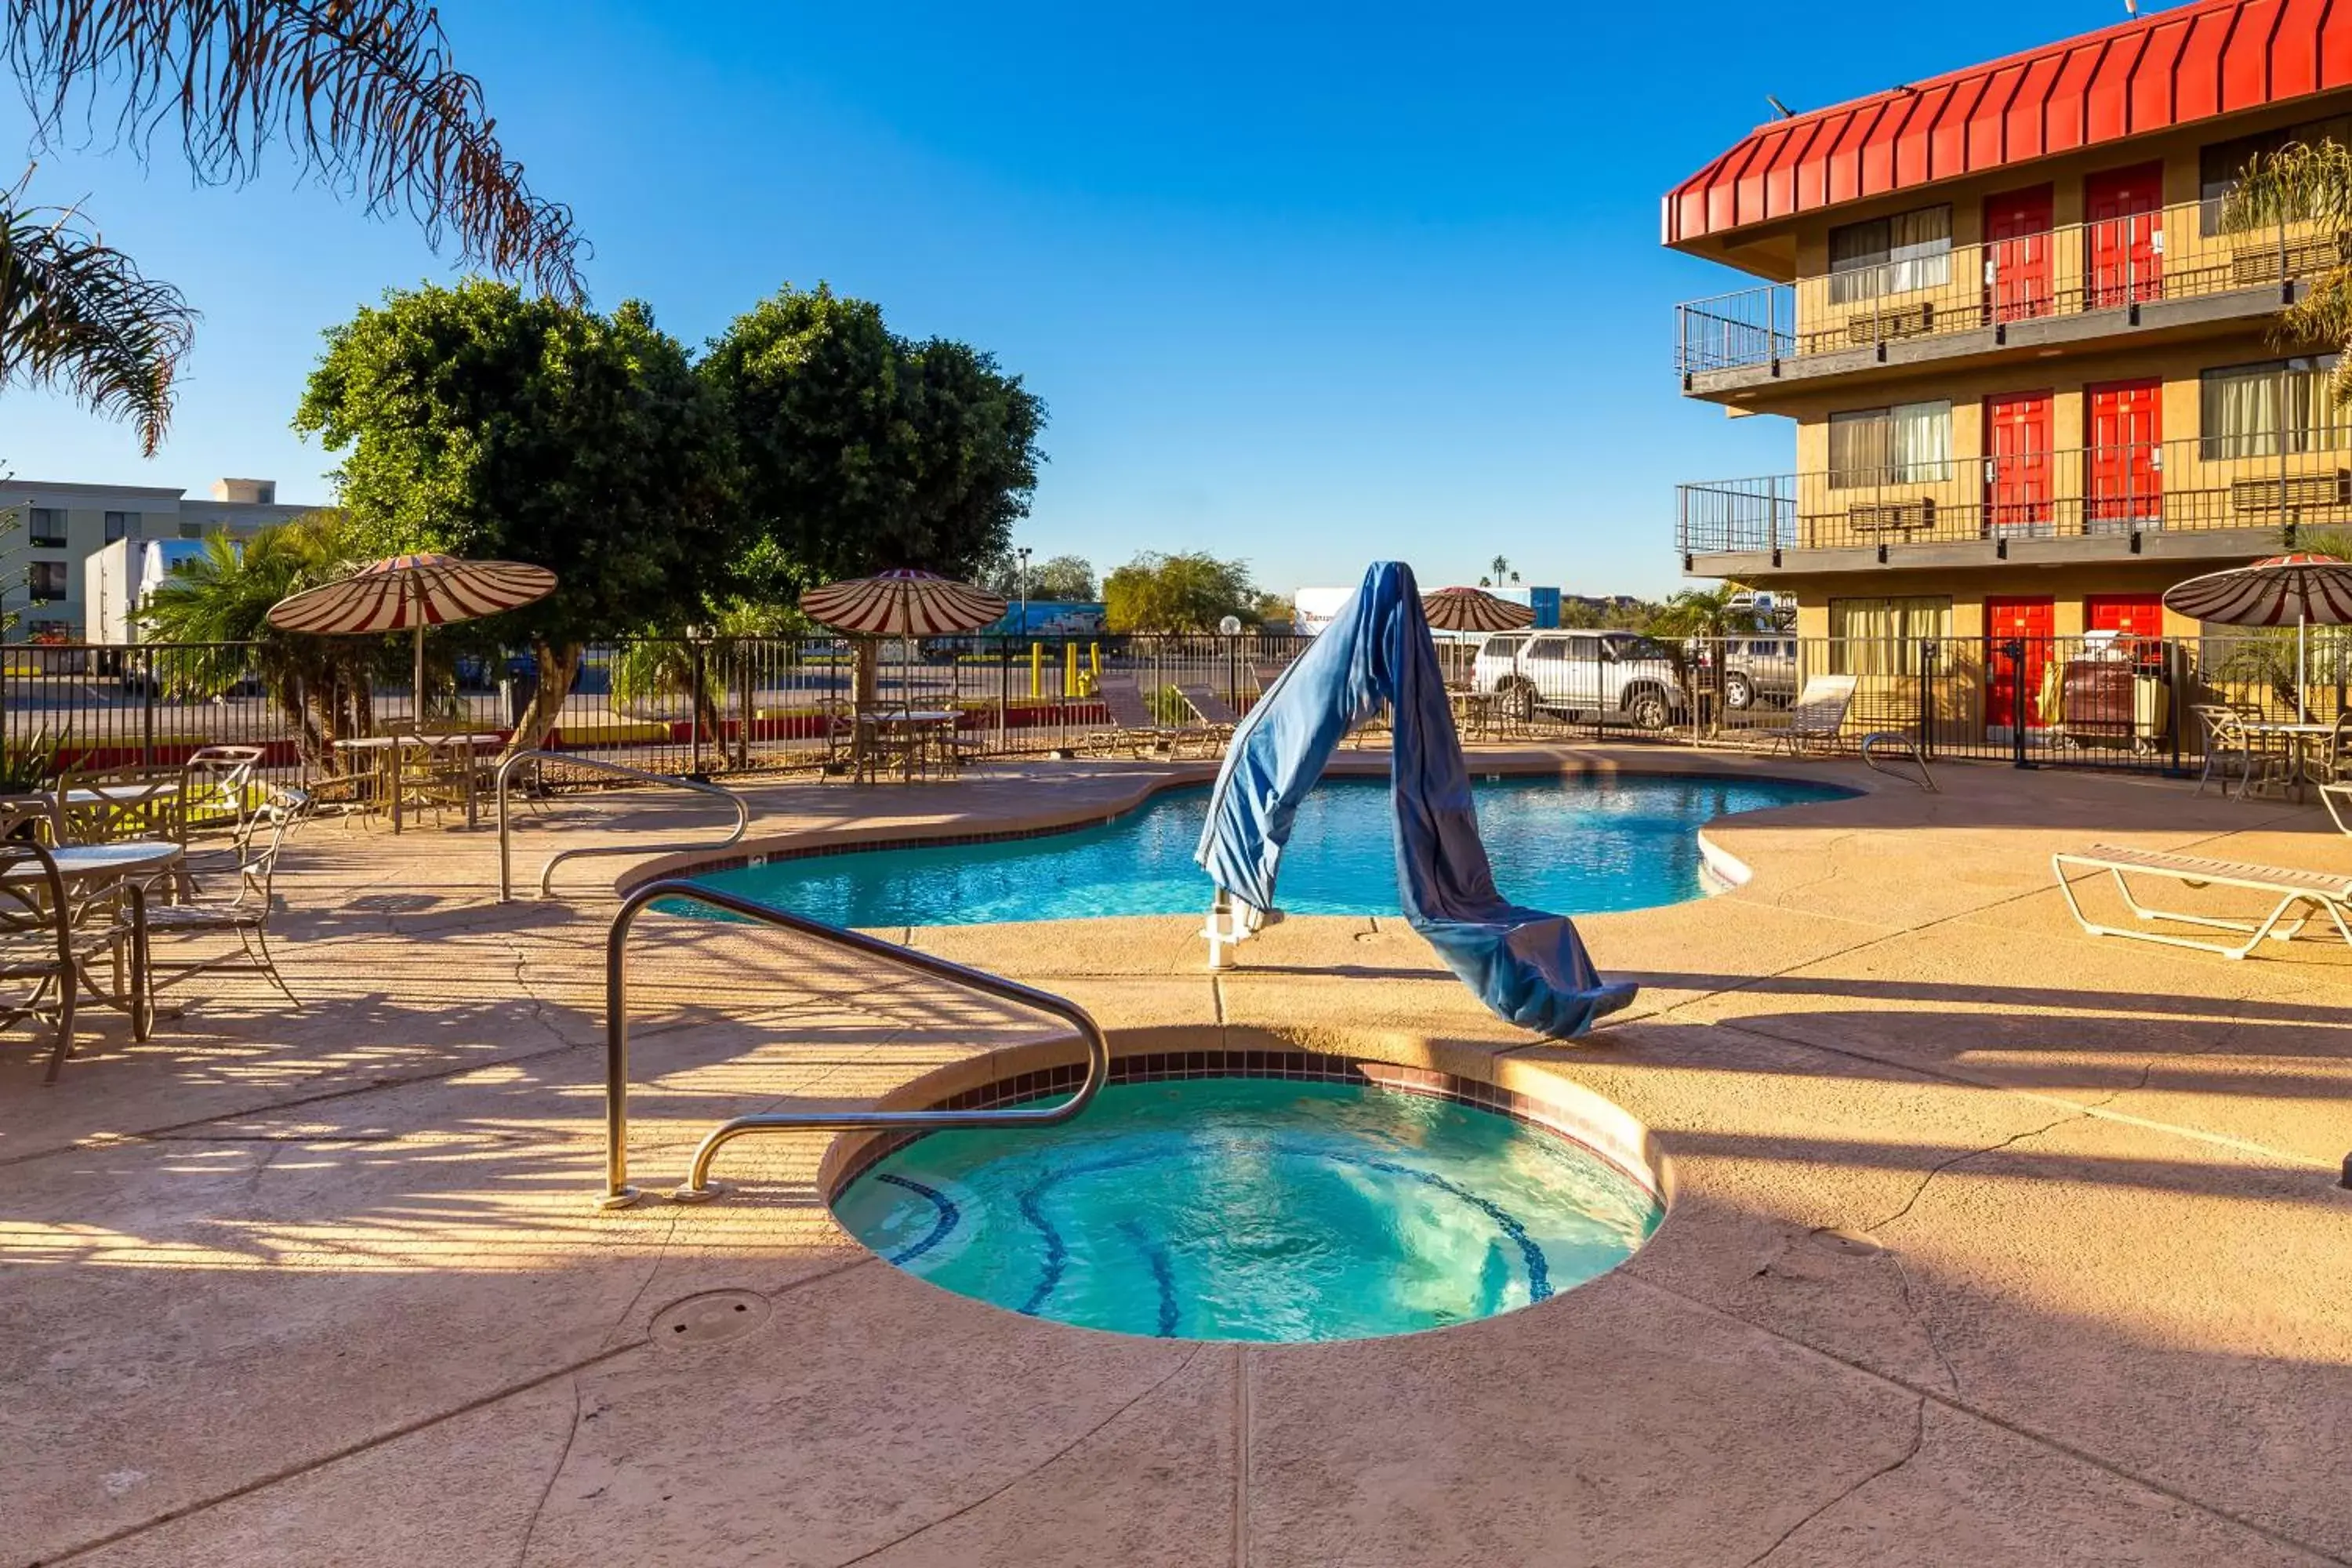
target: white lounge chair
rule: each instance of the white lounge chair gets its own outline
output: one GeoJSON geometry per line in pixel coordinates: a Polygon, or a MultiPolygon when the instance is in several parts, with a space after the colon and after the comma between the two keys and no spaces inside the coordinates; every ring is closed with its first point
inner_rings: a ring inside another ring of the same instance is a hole
{"type": "Polygon", "coordinates": [[[1798,698],[1788,711],[1788,721],[1784,725],[1748,731],[1748,735],[1769,740],[1770,752],[1785,749],[1794,756],[1816,746],[1826,748],[1836,745],[1856,689],[1857,677],[1849,675],[1816,675],[1806,681],[1798,698]]]}
{"type": "Polygon", "coordinates": [[[2347,944],[2352,944],[2347,915],[2352,913],[2352,874],[2285,868],[2167,852],[2095,845],[2084,852],[2053,854],[2053,865],[2062,894],[2078,923],[2090,934],[2122,936],[2220,953],[2231,959],[2242,959],[2265,937],[2288,941],[2324,915],[2347,944]],[[2247,889],[2279,900],[2260,921],[2171,911],[2147,905],[2132,892],[2129,877],[2171,879],[2191,888],[2211,886],[2247,889]],[[2108,873],[2130,912],[2140,921],[2160,921],[2238,933],[2245,940],[2234,944],[2152,930],[2105,926],[2085,916],[2068,872],[2070,868],[2108,873]]]}

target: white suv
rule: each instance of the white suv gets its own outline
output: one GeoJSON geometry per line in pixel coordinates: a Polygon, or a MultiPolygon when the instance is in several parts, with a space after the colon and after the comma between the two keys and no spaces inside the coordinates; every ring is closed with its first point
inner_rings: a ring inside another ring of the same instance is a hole
{"type": "Polygon", "coordinates": [[[1540,712],[1571,722],[1623,723],[1652,731],[1665,728],[1688,708],[1668,650],[1648,637],[1627,631],[1558,630],[1495,635],[1483,644],[1472,668],[1475,689],[1501,694],[1515,716],[1524,719],[1540,712]]]}

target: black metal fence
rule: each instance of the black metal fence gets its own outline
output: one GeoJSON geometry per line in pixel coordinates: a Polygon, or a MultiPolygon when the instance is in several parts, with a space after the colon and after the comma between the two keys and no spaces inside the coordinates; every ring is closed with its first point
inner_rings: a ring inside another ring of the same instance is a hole
{"type": "MultiPolygon", "coordinates": [[[[2186,773],[2202,766],[2200,705],[2223,702],[2261,719],[2334,721],[2352,699],[2352,633],[2315,627],[2304,640],[2300,710],[2295,633],[2265,631],[2179,639],[2126,637],[1805,638],[1774,633],[1697,641],[1544,666],[1452,642],[1441,650],[1449,677],[1474,695],[1462,710],[1470,740],[1651,740],[1696,744],[1761,744],[1793,728],[1813,745],[1849,748],[1870,731],[1902,731],[1934,756],[2186,773]]],[[[966,754],[1008,757],[1084,751],[1144,725],[1178,736],[1247,709],[1306,645],[1305,637],[1243,636],[949,639],[879,647],[872,702],[950,714],[966,754]]],[[[642,641],[590,649],[545,743],[652,770],[698,774],[819,772],[845,763],[857,649],[840,639],[642,641]]],[[[293,705],[310,694],[266,685],[250,648],[223,645],[45,646],[0,647],[0,714],[11,759],[50,752],[48,772],[177,763],[204,744],[257,744],[281,778],[351,771],[317,736],[307,745],[293,705]]],[[[423,728],[509,735],[536,681],[528,658],[469,665],[426,696],[423,728]]],[[[406,732],[421,722],[404,681],[372,685],[362,707],[373,732],[406,732]]]]}
{"type": "MultiPolygon", "coordinates": [[[[1207,723],[1192,702],[1242,711],[1305,645],[1303,637],[969,637],[882,643],[869,648],[872,706],[951,713],[967,752],[1008,756],[1077,750],[1108,732],[1130,730],[1138,704],[1151,723],[1180,731],[1207,723]]],[[[859,649],[845,639],[643,640],[589,648],[545,743],[551,750],[582,752],[653,770],[701,774],[822,769],[841,760],[849,727],[859,649]]],[[[261,745],[270,772],[289,778],[341,770],[312,690],[271,679],[252,647],[171,644],[123,646],[9,644],[0,647],[0,710],[11,752],[56,750],[52,771],[175,764],[205,744],[261,745]]],[[[409,680],[372,682],[344,727],[362,732],[457,731],[509,734],[536,688],[537,671],[527,656],[491,661],[468,659],[429,679],[421,715],[409,680]]]]}

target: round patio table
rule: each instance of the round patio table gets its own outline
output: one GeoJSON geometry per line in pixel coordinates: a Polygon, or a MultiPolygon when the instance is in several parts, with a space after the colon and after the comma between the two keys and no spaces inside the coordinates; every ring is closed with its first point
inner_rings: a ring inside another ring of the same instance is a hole
{"type": "Polygon", "coordinates": [[[2324,742],[2333,736],[2336,727],[2334,721],[2274,721],[2242,719],[2240,726],[2247,734],[2279,738],[2287,743],[2291,756],[2288,789],[2294,802],[2302,804],[2309,773],[2307,749],[2314,742],[2324,742]]]}
{"type": "MultiPolygon", "coordinates": [[[[92,996],[131,1016],[134,1040],[145,1041],[152,1026],[146,988],[148,945],[145,892],[147,884],[175,872],[186,858],[184,847],[171,841],[133,839],[103,844],[65,846],[48,851],[69,897],[79,894],[84,903],[119,886],[131,905],[131,954],[126,984],[119,982],[110,989],[99,984],[85,963],[78,960],[76,976],[92,996]]],[[[37,881],[44,874],[37,861],[21,860],[0,873],[0,878],[12,882],[37,881]]]]}
{"type": "MultiPolygon", "coordinates": [[[[425,751],[466,749],[468,754],[486,747],[502,745],[507,738],[502,733],[484,732],[400,734],[339,740],[333,743],[337,751],[362,754],[371,762],[384,798],[390,801],[394,834],[402,831],[404,801],[398,787],[400,752],[410,747],[425,751]]],[[[466,772],[466,805],[468,828],[478,826],[477,779],[470,765],[466,772]]]]}

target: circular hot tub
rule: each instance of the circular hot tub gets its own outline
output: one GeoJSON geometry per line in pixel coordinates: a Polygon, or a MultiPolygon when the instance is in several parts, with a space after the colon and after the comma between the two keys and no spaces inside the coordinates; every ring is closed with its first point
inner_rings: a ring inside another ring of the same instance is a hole
{"type": "Polygon", "coordinates": [[[1610,1270],[1644,1243],[1665,1212],[1654,1182],[1522,1113],[1518,1097],[1422,1072],[1409,1091],[1366,1080],[1349,1065],[1249,1077],[1155,1070],[1131,1058],[1084,1114],[1056,1128],[941,1131],[872,1150],[834,1196],[842,1224],[888,1262],[945,1289],[1027,1314],[1121,1333],[1201,1340],[1288,1342],[1367,1338],[1433,1329],[1528,1307],[1610,1270]]]}

